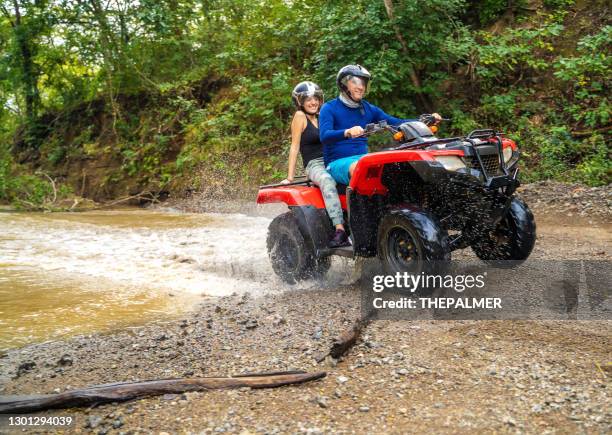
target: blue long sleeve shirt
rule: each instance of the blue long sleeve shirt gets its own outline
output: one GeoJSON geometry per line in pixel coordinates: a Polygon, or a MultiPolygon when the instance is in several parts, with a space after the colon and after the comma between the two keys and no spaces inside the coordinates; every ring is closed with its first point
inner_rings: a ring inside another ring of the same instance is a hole
{"type": "Polygon", "coordinates": [[[360,108],[349,108],[337,98],[325,103],[321,109],[319,119],[320,138],[323,145],[324,161],[326,165],[333,161],[346,157],[368,153],[368,142],[367,137],[349,138],[344,137],[345,130],[355,126],[365,127],[368,123],[373,123],[385,120],[391,125],[398,125],[409,120],[400,119],[389,115],[376,106],[362,99],[363,115],[360,108]]]}

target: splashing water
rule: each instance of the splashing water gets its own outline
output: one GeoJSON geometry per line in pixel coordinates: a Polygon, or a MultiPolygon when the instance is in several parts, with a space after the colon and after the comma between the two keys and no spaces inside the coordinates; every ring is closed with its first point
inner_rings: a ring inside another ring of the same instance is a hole
{"type": "MultiPolygon", "coordinates": [[[[67,334],[86,333],[175,315],[192,307],[204,298],[246,292],[258,295],[287,288],[273,273],[267,254],[265,241],[270,218],[237,214],[189,214],[167,211],[122,210],[79,213],[34,214],[30,213],[0,213],[0,349],[67,334]]],[[[338,273],[335,278],[330,278],[330,283],[338,283],[338,273]]]]}

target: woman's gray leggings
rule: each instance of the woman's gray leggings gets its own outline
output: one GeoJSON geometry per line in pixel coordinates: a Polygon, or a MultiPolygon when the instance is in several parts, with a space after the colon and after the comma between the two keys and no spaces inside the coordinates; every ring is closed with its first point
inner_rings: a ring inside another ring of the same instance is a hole
{"type": "Polygon", "coordinates": [[[306,173],[309,179],[320,188],[328,214],[334,226],[336,225],[343,224],[343,214],[340,201],[339,199],[335,181],[327,171],[322,157],[320,158],[311,160],[306,167],[306,173]]]}

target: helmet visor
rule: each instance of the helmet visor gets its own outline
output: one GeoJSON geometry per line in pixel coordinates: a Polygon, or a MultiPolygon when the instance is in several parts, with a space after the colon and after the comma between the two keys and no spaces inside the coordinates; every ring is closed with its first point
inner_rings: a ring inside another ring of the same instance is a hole
{"type": "Polygon", "coordinates": [[[324,101],[324,96],[322,91],[318,90],[316,91],[307,91],[301,92],[297,94],[297,98],[300,105],[303,105],[308,98],[314,98],[318,100],[319,100],[319,104],[322,105],[324,101]]]}
{"type": "Polygon", "coordinates": [[[367,88],[368,82],[368,80],[362,77],[354,76],[348,76],[348,82],[349,82],[356,86],[360,86],[364,88],[364,89],[367,88]]]}
{"type": "Polygon", "coordinates": [[[356,76],[348,75],[345,80],[345,85],[350,89],[352,88],[357,91],[361,91],[365,95],[369,92],[369,81],[367,78],[356,76]]]}

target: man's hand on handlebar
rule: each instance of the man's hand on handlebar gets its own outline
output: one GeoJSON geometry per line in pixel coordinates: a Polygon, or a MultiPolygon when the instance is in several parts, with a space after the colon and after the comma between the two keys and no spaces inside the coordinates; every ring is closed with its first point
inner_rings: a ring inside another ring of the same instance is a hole
{"type": "MultiPolygon", "coordinates": [[[[354,138],[366,136],[385,130],[390,130],[393,134],[397,129],[396,127],[388,126],[387,122],[383,120],[377,123],[368,124],[364,130],[361,126],[355,126],[344,131],[344,138],[354,138]]],[[[442,118],[441,114],[435,113],[431,114],[424,114],[419,117],[419,120],[429,126],[437,125],[442,121],[448,121],[449,119],[442,118]]]]}
{"type": "Polygon", "coordinates": [[[361,126],[355,126],[351,128],[346,130],[345,129],[344,135],[345,137],[350,138],[354,138],[359,137],[363,135],[365,131],[364,130],[361,126]]]}
{"type": "Polygon", "coordinates": [[[436,113],[432,113],[434,114],[424,114],[419,117],[419,120],[429,126],[433,125],[437,125],[442,121],[448,121],[449,119],[442,118],[441,114],[436,113]]]}

